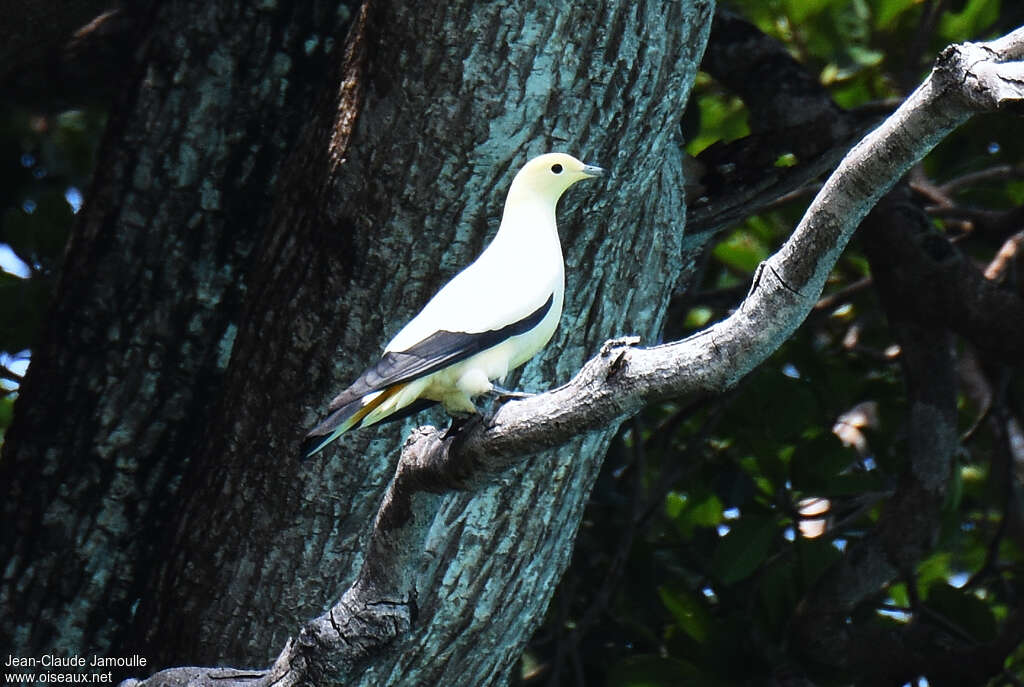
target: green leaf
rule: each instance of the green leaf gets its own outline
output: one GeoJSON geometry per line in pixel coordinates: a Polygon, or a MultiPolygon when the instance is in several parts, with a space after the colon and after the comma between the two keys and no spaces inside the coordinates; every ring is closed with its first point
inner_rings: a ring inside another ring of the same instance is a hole
{"type": "Polygon", "coordinates": [[[1006,194],[1012,205],[1016,206],[1019,205],[1024,204],[1024,181],[1020,180],[1008,182],[1005,187],[1006,194]]]}
{"type": "Polygon", "coordinates": [[[666,499],[666,512],[672,520],[680,533],[687,539],[693,536],[694,527],[714,527],[722,521],[723,505],[717,495],[708,490],[696,490],[692,493],[687,495],[671,492],[670,497],[666,499]]]}
{"type": "Polygon", "coordinates": [[[820,404],[809,386],[804,380],[792,378],[783,374],[778,368],[766,365],[752,374],[745,383],[744,392],[729,408],[726,417],[735,427],[736,436],[745,440],[755,454],[775,450],[779,441],[799,441],[809,427],[815,424],[820,412],[820,404]],[[768,441],[766,445],[757,445],[757,441],[768,441]]]}
{"type": "Polygon", "coordinates": [[[907,587],[905,583],[899,582],[901,583],[892,584],[888,589],[889,595],[895,605],[902,607],[909,607],[910,603],[910,599],[907,587]]]}
{"type": "Polygon", "coordinates": [[[761,262],[767,258],[770,253],[769,247],[759,240],[750,231],[737,230],[714,247],[713,256],[723,264],[743,272],[753,272],[761,262]]]}
{"type": "Polygon", "coordinates": [[[802,25],[809,19],[818,15],[833,4],[834,0],[785,0],[784,5],[784,10],[790,20],[796,25],[802,25]]]}
{"type": "Polygon", "coordinates": [[[4,213],[0,229],[0,234],[22,260],[28,263],[42,263],[48,266],[56,264],[63,252],[73,219],[74,215],[62,192],[55,189],[46,189],[36,193],[29,199],[36,205],[31,215],[20,208],[11,208],[4,213]]]}
{"type": "Polygon", "coordinates": [[[842,555],[830,542],[822,538],[806,539],[798,537],[796,543],[796,549],[799,561],[802,589],[806,590],[810,588],[824,572],[840,559],[842,555]]]}
{"type": "Polygon", "coordinates": [[[790,463],[790,471],[793,487],[800,492],[822,494],[830,490],[847,491],[840,488],[843,477],[853,477],[839,474],[855,460],[855,454],[844,446],[832,433],[820,435],[797,444],[790,463]]]}
{"type": "Polygon", "coordinates": [[[999,18],[1000,10],[1000,0],[969,0],[963,10],[958,13],[947,12],[943,14],[940,20],[938,33],[947,42],[953,43],[982,37],[983,32],[988,28],[999,18]]]}
{"type": "Polygon", "coordinates": [[[750,576],[767,556],[771,549],[778,527],[774,517],[753,515],[744,517],[736,521],[728,533],[721,539],[712,559],[712,570],[715,576],[725,584],[732,584],[750,576]]]}
{"type": "Polygon", "coordinates": [[[684,323],[684,328],[688,330],[698,329],[704,327],[711,319],[713,312],[710,308],[704,307],[698,307],[688,310],[684,323]]]}
{"type": "Polygon", "coordinates": [[[712,144],[719,141],[728,142],[749,135],[750,129],[747,120],[748,114],[745,106],[739,98],[722,94],[718,92],[708,92],[697,97],[700,114],[700,131],[687,142],[686,149],[689,154],[695,156],[712,144]]]}
{"type": "Polygon", "coordinates": [[[875,16],[874,26],[878,29],[889,29],[902,15],[913,7],[918,4],[918,0],[882,0],[877,5],[874,12],[875,16]]]}
{"type": "Polygon", "coordinates": [[[666,495],[665,502],[665,511],[667,516],[672,519],[679,517],[686,505],[688,500],[685,494],[673,491],[671,491],[666,495]]]}
{"type": "Polygon", "coordinates": [[[946,584],[952,574],[951,567],[952,554],[948,552],[937,552],[927,558],[918,565],[917,576],[917,586],[918,594],[926,600],[930,589],[937,584],[946,584]]]}
{"type": "Polygon", "coordinates": [[[774,163],[774,167],[791,167],[797,165],[798,161],[794,153],[784,153],[778,157],[774,163]]]}
{"type": "Polygon", "coordinates": [[[790,562],[767,566],[759,580],[759,587],[760,599],[764,612],[765,619],[773,629],[780,632],[784,631],[793,609],[798,601],[798,589],[795,578],[795,566],[790,562]]]}
{"type": "Polygon", "coordinates": [[[833,475],[826,480],[821,495],[829,497],[854,496],[872,491],[879,491],[885,488],[885,477],[879,470],[859,471],[833,475]]]}
{"type": "Polygon", "coordinates": [[[24,279],[0,271],[0,351],[13,354],[29,348],[41,323],[49,297],[51,283],[47,279],[35,277],[24,279]]]}
{"type": "Polygon", "coordinates": [[[997,628],[995,616],[987,603],[967,590],[959,589],[944,583],[935,583],[929,590],[927,598],[927,607],[932,611],[941,615],[943,619],[962,630],[979,642],[987,642],[996,638],[997,628]]]}
{"type": "Polygon", "coordinates": [[[0,397],[0,431],[6,430],[10,425],[13,415],[13,409],[14,399],[9,395],[0,397]]]}
{"type": "Polygon", "coordinates": [[[688,635],[699,643],[703,643],[708,635],[712,619],[702,600],[689,593],[685,589],[662,586],[658,588],[659,596],[665,606],[674,617],[678,626],[688,635]]]}
{"type": "Polygon", "coordinates": [[[612,667],[607,677],[607,687],[654,687],[693,686],[713,684],[705,681],[705,676],[692,664],[678,659],[649,655],[631,657],[621,661],[612,667]]]}
{"type": "Polygon", "coordinates": [[[855,45],[849,47],[847,53],[852,60],[858,65],[863,67],[874,66],[880,64],[885,56],[882,52],[864,47],[855,45]]]}

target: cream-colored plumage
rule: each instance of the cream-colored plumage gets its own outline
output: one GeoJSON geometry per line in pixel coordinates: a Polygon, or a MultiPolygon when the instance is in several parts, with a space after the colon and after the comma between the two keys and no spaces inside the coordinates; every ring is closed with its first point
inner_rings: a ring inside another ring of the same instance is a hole
{"type": "Polygon", "coordinates": [[[382,357],[331,403],[329,415],[306,435],[311,456],[350,428],[370,425],[409,408],[413,403],[440,402],[452,415],[476,412],[472,399],[492,390],[492,381],[503,379],[509,371],[528,361],[551,339],[561,315],[564,293],[564,268],[555,215],[556,205],[563,192],[579,180],[601,175],[604,171],[563,153],[550,153],[531,159],[515,176],[507,196],[501,224],[495,238],[478,259],[450,280],[386,346],[382,357]]]}

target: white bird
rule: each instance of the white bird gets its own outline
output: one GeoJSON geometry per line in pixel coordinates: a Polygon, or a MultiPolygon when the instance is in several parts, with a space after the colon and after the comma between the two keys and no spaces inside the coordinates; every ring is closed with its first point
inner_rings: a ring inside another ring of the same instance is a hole
{"type": "Polygon", "coordinates": [[[515,176],[508,193],[500,227],[494,239],[478,258],[446,284],[406,326],[385,346],[383,356],[331,402],[328,416],[307,434],[304,446],[313,447],[304,454],[311,457],[349,429],[368,426],[396,414],[400,417],[438,401],[448,413],[456,416],[478,412],[472,399],[495,390],[492,381],[502,381],[509,371],[523,364],[544,347],[555,332],[562,311],[564,292],[564,265],[556,222],[556,204],[564,192],[579,180],[603,175],[603,170],[563,153],[551,153],[532,158],[515,176]]]}

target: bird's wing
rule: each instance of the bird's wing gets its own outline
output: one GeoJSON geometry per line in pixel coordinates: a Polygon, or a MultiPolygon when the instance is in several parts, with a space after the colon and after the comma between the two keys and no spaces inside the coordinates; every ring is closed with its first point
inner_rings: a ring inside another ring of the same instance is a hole
{"type": "Polygon", "coordinates": [[[474,332],[435,331],[403,351],[387,351],[376,364],[366,370],[353,384],[334,399],[328,408],[332,412],[368,394],[427,375],[466,359],[480,352],[499,344],[509,338],[526,332],[537,326],[549,312],[554,302],[553,292],[541,305],[518,320],[492,329],[474,332]]]}
{"type": "Polygon", "coordinates": [[[500,245],[496,239],[478,259],[448,282],[423,308],[385,347],[386,352],[407,351],[425,341],[436,332],[483,334],[499,330],[529,317],[554,297],[564,288],[562,257],[558,246],[533,246],[527,247],[500,245]]]}

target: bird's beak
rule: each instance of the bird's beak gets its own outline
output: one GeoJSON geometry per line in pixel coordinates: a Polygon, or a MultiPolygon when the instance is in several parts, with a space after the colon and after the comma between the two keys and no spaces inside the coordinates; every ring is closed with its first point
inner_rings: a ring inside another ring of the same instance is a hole
{"type": "Polygon", "coordinates": [[[600,177],[605,175],[606,173],[604,169],[600,167],[592,165],[584,164],[582,171],[583,174],[588,177],[600,177]]]}

